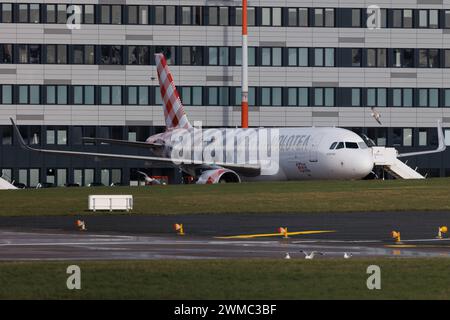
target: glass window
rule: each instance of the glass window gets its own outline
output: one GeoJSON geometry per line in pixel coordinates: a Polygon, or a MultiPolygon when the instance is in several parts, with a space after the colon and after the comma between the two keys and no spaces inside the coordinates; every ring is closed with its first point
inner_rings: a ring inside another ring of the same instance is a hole
{"type": "Polygon", "coordinates": [[[445,107],[450,107],[450,89],[445,89],[444,94],[444,101],[445,99],[444,103],[445,107]]]}
{"type": "Polygon", "coordinates": [[[56,5],[52,4],[47,4],[46,7],[46,23],[56,23],[56,5]]]}
{"type": "Polygon", "coordinates": [[[439,18],[438,20],[439,12],[438,10],[430,10],[429,13],[429,27],[432,28],[438,28],[438,24],[439,18]]]}
{"type": "Polygon", "coordinates": [[[102,86],[100,92],[100,103],[104,105],[109,105],[110,103],[110,87],[106,86],[102,86]]]}
{"type": "Polygon", "coordinates": [[[30,22],[33,23],[39,23],[40,21],[40,5],[38,4],[30,4],[30,22]]]}
{"type": "Polygon", "coordinates": [[[202,87],[193,87],[192,90],[192,104],[195,105],[202,105],[203,103],[202,91],[202,87]]]}
{"type": "Polygon", "coordinates": [[[46,59],[46,63],[48,64],[52,64],[56,63],[56,45],[47,45],[46,49],[47,49],[46,59]]]}
{"type": "Polygon", "coordinates": [[[111,7],[108,5],[100,5],[100,10],[101,18],[100,20],[102,24],[109,24],[111,19],[111,7]]]}
{"type": "Polygon", "coordinates": [[[392,10],[393,27],[396,28],[401,28],[402,26],[402,10],[398,9],[394,9],[396,10],[392,10]]]}
{"type": "Polygon", "coordinates": [[[87,64],[94,64],[95,60],[95,56],[94,47],[93,45],[85,45],[84,63],[87,64]]]}
{"type": "Polygon", "coordinates": [[[210,6],[209,8],[208,6],[209,12],[209,25],[218,25],[218,9],[219,8],[210,6]]]}
{"type": "Polygon", "coordinates": [[[184,25],[190,25],[192,22],[192,9],[191,7],[187,7],[183,6],[182,8],[181,6],[181,13],[182,19],[181,23],[184,25]]]}
{"type": "Polygon", "coordinates": [[[282,12],[281,8],[273,8],[272,11],[272,25],[275,26],[281,26],[282,24],[282,12]]]}
{"type": "Polygon", "coordinates": [[[428,11],[426,10],[419,10],[419,27],[423,28],[427,28],[428,26],[428,11]]]}
{"type": "Polygon", "coordinates": [[[282,104],[282,88],[272,88],[272,105],[275,106],[281,106],[282,104]]]}
{"type": "Polygon", "coordinates": [[[405,9],[404,11],[403,9],[403,28],[412,28],[413,26],[413,10],[409,9],[405,9]]]}
{"type": "Polygon", "coordinates": [[[427,146],[427,130],[425,129],[419,129],[419,146],[427,146]]]}
{"type": "Polygon", "coordinates": [[[432,107],[438,107],[439,105],[439,90],[437,89],[430,89],[429,92],[429,106],[432,107]]]}
{"type": "Polygon", "coordinates": [[[24,85],[20,85],[19,88],[19,104],[27,104],[28,102],[28,86],[24,85]]]}
{"type": "Polygon", "coordinates": [[[314,59],[314,66],[323,66],[323,49],[321,48],[315,48],[314,51],[315,54],[314,59]]]}
{"type": "Polygon", "coordinates": [[[67,22],[67,5],[63,4],[58,4],[57,7],[57,23],[60,24],[66,24],[67,22]]]}
{"type": "Polygon", "coordinates": [[[297,106],[297,92],[298,94],[297,88],[288,88],[288,106],[297,106]]]}
{"type": "Polygon", "coordinates": [[[380,67],[386,67],[387,65],[387,49],[377,49],[377,66],[380,67]]]}
{"type": "Polygon", "coordinates": [[[271,88],[261,88],[261,105],[264,106],[270,106],[271,104],[271,88]]]}
{"type": "Polygon", "coordinates": [[[191,105],[191,87],[182,87],[180,91],[181,93],[181,99],[184,105],[191,105]]]}
{"type": "Polygon", "coordinates": [[[298,56],[298,49],[296,48],[288,48],[288,65],[291,66],[297,66],[298,56]]]}
{"type": "Polygon", "coordinates": [[[394,49],[394,66],[396,67],[400,67],[402,66],[401,61],[401,49],[394,49]]]}
{"type": "Polygon", "coordinates": [[[208,104],[211,105],[217,105],[218,103],[218,88],[216,87],[209,87],[208,90],[208,104]]]}
{"type": "Polygon", "coordinates": [[[272,65],[275,66],[281,66],[282,64],[282,48],[273,48],[272,51],[272,65]]]}
{"type": "Polygon", "coordinates": [[[29,89],[30,89],[30,104],[40,104],[40,93],[39,86],[35,85],[31,85],[29,89]]]}
{"type": "Polygon", "coordinates": [[[432,68],[437,68],[440,66],[439,59],[439,50],[437,49],[429,49],[429,67],[432,68]]]}
{"type": "Polygon", "coordinates": [[[111,22],[112,24],[116,24],[118,25],[122,23],[122,7],[119,5],[114,5],[112,6],[111,7],[111,22]]]}
{"type": "Polygon", "coordinates": [[[219,105],[224,106],[228,106],[229,104],[229,88],[227,87],[220,87],[219,90],[219,105]]]}
{"type": "Polygon", "coordinates": [[[302,106],[308,106],[309,103],[308,88],[299,88],[299,105],[302,106]]]}
{"type": "Polygon", "coordinates": [[[357,88],[352,88],[352,92],[351,90],[352,96],[352,103],[351,101],[352,107],[357,107],[361,106],[361,89],[357,88]]]}
{"type": "Polygon", "coordinates": [[[352,16],[352,27],[361,27],[361,10],[359,9],[353,9],[351,10],[352,16]]]}
{"type": "Polygon", "coordinates": [[[325,88],[325,106],[334,106],[334,88],[325,88]]]}
{"type": "Polygon", "coordinates": [[[314,8],[314,26],[316,27],[320,27],[324,26],[324,9],[320,9],[316,8],[315,10],[314,8]]]}
{"type": "Polygon", "coordinates": [[[335,64],[335,49],[333,48],[326,48],[325,51],[325,66],[330,67],[334,66],[335,64]]]}
{"type": "Polygon", "coordinates": [[[218,65],[218,48],[216,47],[209,47],[209,65],[218,65]]]}
{"type": "Polygon", "coordinates": [[[95,91],[94,86],[84,86],[84,104],[93,105],[95,101],[94,97],[95,91]]]}
{"type": "Polygon", "coordinates": [[[154,7],[155,17],[155,24],[158,25],[163,25],[164,23],[164,7],[162,6],[156,6],[154,7]]]}
{"type": "Polygon", "coordinates": [[[288,26],[297,26],[298,23],[297,8],[288,8],[288,26]]]}
{"type": "Polygon", "coordinates": [[[137,24],[138,22],[138,7],[133,5],[129,5],[131,6],[128,6],[128,18],[127,20],[128,24],[137,24]]]}
{"type": "Polygon", "coordinates": [[[428,56],[427,49],[419,49],[419,67],[428,67],[428,56]]]}
{"type": "Polygon", "coordinates": [[[26,4],[19,4],[19,23],[27,23],[28,21],[28,5],[26,4]]]}
{"type": "Polygon", "coordinates": [[[1,63],[11,63],[13,62],[12,55],[12,45],[10,44],[2,44],[4,45],[0,45],[1,50],[0,54],[2,58],[2,59],[0,62],[1,63]]]}
{"type": "Polygon", "coordinates": [[[308,8],[299,8],[298,10],[299,20],[299,26],[302,27],[308,27],[308,20],[309,22],[308,15],[308,8]]]}
{"type": "Polygon", "coordinates": [[[270,66],[271,64],[271,48],[263,48],[261,49],[262,61],[262,66],[270,66]]]}
{"type": "Polygon", "coordinates": [[[95,22],[94,9],[94,5],[84,5],[84,23],[87,24],[94,24],[95,22]]]}
{"type": "Polygon", "coordinates": [[[49,130],[49,128],[46,132],[46,144],[55,144],[56,141],[55,136],[55,131],[53,130],[49,130]]]}
{"type": "Polygon", "coordinates": [[[261,10],[262,14],[262,18],[261,25],[264,26],[270,26],[271,24],[271,8],[262,8],[261,10]]]}
{"type": "Polygon", "coordinates": [[[2,14],[1,18],[2,23],[12,23],[12,4],[10,3],[3,3],[2,6],[2,14]]]}
{"type": "MultiPolygon", "coordinates": [[[[193,24],[196,25],[203,25],[203,7],[197,6],[198,7],[194,7],[193,12],[193,24]]],[[[249,12],[250,14],[250,11],[249,12]]]]}
{"type": "Polygon", "coordinates": [[[376,67],[376,50],[378,49],[367,49],[367,66],[370,67],[376,67]]]}
{"type": "Polygon", "coordinates": [[[166,6],[166,24],[169,25],[175,25],[176,21],[176,11],[175,6],[166,6]]]}
{"type": "Polygon", "coordinates": [[[56,104],[56,87],[54,86],[47,86],[46,95],[46,104],[56,104]]]}
{"type": "Polygon", "coordinates": [[[444,12],[445,18],[444,27],[446,28],[450,28],[450,10],[445,10],[444,12]]]}
{"type": "Polygon", "coordinates": [[[57,58],[56,62],[59,64],[67,64],[67,46],[65,45],[57,45],[57,58]]]}
{"type": "Polygon", "coordinates": [[[334,27],[335,23],[334,22],[334,9],[325,9],[325,26],[328,27],[334,27]]]}
{"type": "Polygon", "coordinates": [[[422,107],[427,107],[428,105],[428,90],[426,89],[419,89],[419,106],[422,107]]]}
{"type": "MultiPolygon", "coordinates": [[[[256,19],[255,16],[256,12],[254,7],[248,7],[247,10],[247,22],[248,26],[255,26],[256,19]]],[[[236,19],[235,24],[238,26],[242,25],[242,7],[236,7],[236,19]]]]}
{"type": "Polygon", "coordinates": [[[229,65],[229,48],[227,47],[220,47],[219,50],[219,64],[223,66],[229,65]]]}
{"type": "Polygon", "coordinates": [[[220,7],[219,10],[219,23],[221,26],[225,26],[229,25],[229,11],[228,7],[220,7]]]}
{"type": "Polygon", "coordinates": [[[403,89],[403,106],[406,107],[412,107],[413,105],[413,90],[411,89],[403,89]]]}
{"type": "Polygon", "coordinates": [[[76,104],[83,104],[83,87],[81,86],[74,86],[73,91],[73,103],[76,104]]]}
{"type": "Polygon", "coordinates": [[[412,146],[412,142],[413,136],[412,138],[413,132],[412,128],[404,128],[403,131],[403,146],[412,146]]]}
{"type": "Polygon", "coordinates": [[[13,98],[12,91],[12,85],[3,85],[2,88],[2,104],[12,104],[12,96],[13,98]]]}
{"type": "Polygon", "coordinates": [[[67,86],[57,86],[57,92],[58,104],[65,105],[63,104],[67,104],[67,86]]]}
{"type": "Polygon", "coordinates": [[[377,106],[382,107],[386,107],[387,103],[387,98],[386,89],[378,89],[377,96],[377,106]]]}
{"type": "Polygon", "coordinates": [[[112,86],[111,90],[111,94],[112,104],[114,105],[118,105],[122,104],[121,91],[121,86],[112,86]]]}
{"type": "Polygon", "coordinates": [[[414,50],[412,49],[403,49],[403,67],[410,68],[414,67],[414,50]]]}
{"type": "Polygon", "coordinates": [[[299,48],[299,66],[307,67],[308,65],[308,48],[299,48]]]}
{"type": "Polygon", "coordinates": [[[360,67],[361,65],[361,49],[352,49],[352,67],[360,67]]]}
{"type": "Polygon", "coordinates": [[[398,107],[402,106],[402,101],[401,103],[402,97],[402,89],[393,89],[393,105],[394,107],[398,107]]]}
{"type": "Polygon", "coordinates": [[[323,106],[323,88],[314,88],[314,105],[317,106],[323,106]]]}
{"type": "Polygon", "coordinates": [[[139,89],[139,105],[147,105],[149,104],[148,87],[144,86],[140,86],[139,89]]]}
{"type": "Polygon", "coordinates": [[[376,89],[372,88],[368,88],[370,89],[367,89],[367,104],[369,107],[373,107],[376,106],[376,89]]]}

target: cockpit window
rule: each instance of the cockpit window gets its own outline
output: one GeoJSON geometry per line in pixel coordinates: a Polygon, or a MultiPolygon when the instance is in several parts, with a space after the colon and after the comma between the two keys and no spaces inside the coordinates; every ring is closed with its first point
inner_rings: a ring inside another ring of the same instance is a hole
{"type": "Polygon", "coordinates": [[[332,150],[336,147],[337,143],[338,142],[333,142],[331,146],[330,145],[330,150],[332,150]]]}
{"type": "Polygon", "coordinates": [[[351,149],[357,149],[359,148],[357,143],[355,142],[345,142],[346,148],[351,149]]]}
{"type": "Polygon", "coordinates": [[[358,143],[358,144],[361,149],[367,149],[368,148],[367,144],[363,141],[361,142],[358,143]]]}
{"type": "Polygon", "coordinates": [[[344,143],[343,142],[339,142],[336,148],[337,149],[343,149],[344,147],[344,143]]]}

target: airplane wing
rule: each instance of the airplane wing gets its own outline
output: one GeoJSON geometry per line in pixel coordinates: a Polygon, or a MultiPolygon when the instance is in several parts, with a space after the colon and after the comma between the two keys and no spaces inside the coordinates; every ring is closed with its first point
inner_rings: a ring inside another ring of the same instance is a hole
{"type": "Polygon", "coordinates": [[[118,159],[137,160],[155,162],[170,164],[176,166],[188,165],[197,166],[208,166],[214,168],[221,167],[226,168],[245,175],[258,175],[261,171],[260,165],[242,164],[235,164],[216,162],[211,163],[198,160],[184,159],[177,159],[158,157],[121,154],[96,153],[88,152],[69,151],[61,150],[43,149],[31,147],[26,144],[17,126],[12,118],[10,118],[12,124],[20,145],[24,149],[31,151],[49,154],[72,156],[85,156],[97,158],[118,159]]]}
{"type": "Polygon", "coordinates": [[[426,151],[417,152],[405,153],[400,154],[397,156],[398,158],[403,157],[413,156],[430,154],[435,153],[439,153],[445,151],[446,149],[444,134],[443,133],[441,120],[438,120],[437,124],[438,138],[438,145],[437,149],[426,151]]]}
{"type": "Polygon", "coordinates": [[[104,138],[100,138],[84,137],[81,139],[85,142],[93,142],[91,143],[98,142],[107,144],[111,144],[120,145],[133,147],[146,148],[148,149],[153,148],[160,148],[164,146],[162,144],[158,144],[143,142],[138,142],[123,140],[110,139],[104,138]]]}

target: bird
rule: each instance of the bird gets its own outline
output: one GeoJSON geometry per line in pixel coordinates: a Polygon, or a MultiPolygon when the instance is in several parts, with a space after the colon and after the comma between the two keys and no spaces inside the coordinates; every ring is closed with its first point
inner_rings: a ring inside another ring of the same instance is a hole
{"type": "Polygon", "coordinates": [[[354,254],[350,253],[345,252],[344,255],[344,259],[350,259],[353,255],[354,254]]]}
{"type": "Polygon", "coordinates": [[[291,258],[289,253],[286,253],[285,259],[291,259],[291,258]]]}
{"type": "Polygon", "coordinates": [[[372,112],[371,115],[380,125],[382,125],[381,120],[380,122],[381,114],[375,110],[375,107],[371,107],[372,112]]]}
{"type": "Polygon", "coordinates": [[[314,257],[316,254],[319,255],[325,255],[321,252],[313,251],[309,254],[308,253],[304,251],[299,251],[305,255],[305,259],[310,260],[314,259],[314,257]]]}

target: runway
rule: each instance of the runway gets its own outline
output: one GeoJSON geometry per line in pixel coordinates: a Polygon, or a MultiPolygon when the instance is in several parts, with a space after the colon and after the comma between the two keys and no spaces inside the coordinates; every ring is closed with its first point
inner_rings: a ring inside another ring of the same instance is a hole
{"type": "Polygon", "coordinates": [[[235,215],[148,216],[118,215],[57,217],[0,217],[0,260],[90,260],[167,259],[254,258],[284,258],[287,252],[293,258],[305,258],[301,251],[319,251],[325,254],[319,258],[342,258],[345,252],[350,252],[355,257],[450,257],[450,241],[446,239],[436,240],[438,226],[450,224],[450,212],[423,212],[407,213],[396,212],[376,213],[369,213],[297,214],[235,215]],[[337,232],[330,233],[292,236],[287,239],[276,237],[252,239],[223,239],[217,238],[223,236],[252,234],[261,233],[274,233],[278,227],[288,227],[289,231],[332,230],[337,232]],[[172,228],[173,223],[184,223],[186,236],[177,236],[172,228]],[[88,231],[80,232],[75,229],[74,222],[79,217],[86,222],[88,231]],[[390,236],[392,230],[402,231],[402,244],[394,243],[390,236]]]}

